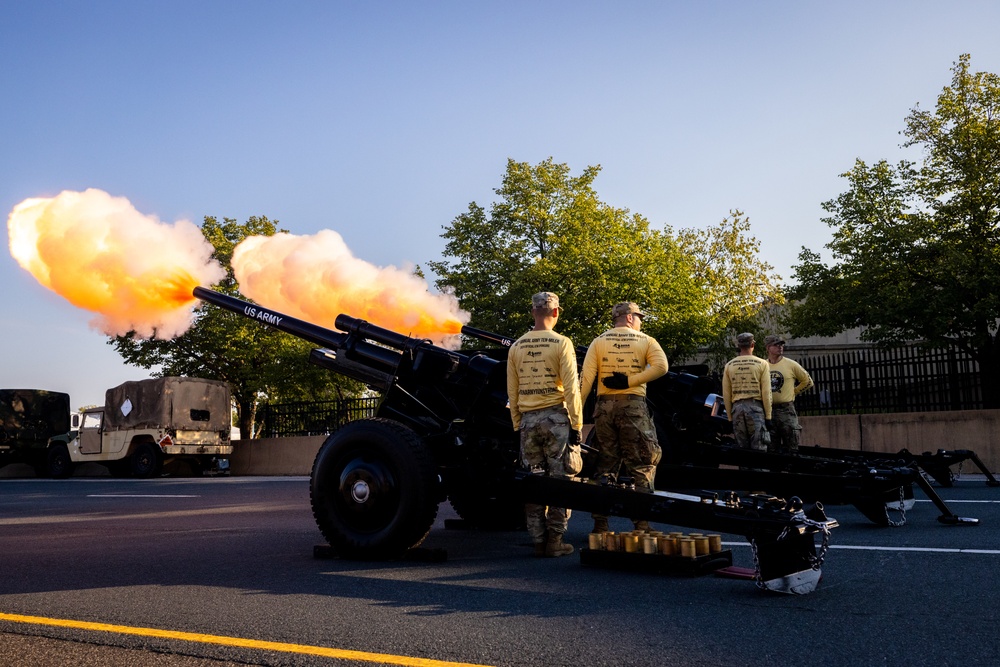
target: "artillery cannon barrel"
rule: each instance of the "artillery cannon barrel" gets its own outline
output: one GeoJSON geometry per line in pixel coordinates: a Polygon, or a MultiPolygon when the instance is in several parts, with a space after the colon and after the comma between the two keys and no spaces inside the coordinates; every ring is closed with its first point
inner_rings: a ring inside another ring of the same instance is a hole
{"type": "MultiPolygon", "coordinates": [[[[381,373],[395,374],[401,360],[403,350],[411,350],[422,345],[432,347],[430,343],[375,326],[363,320],[340,314],[334,324],[345,333],[328,329],[240,299],[198,286],[192,291],[195,297],[275,328],[317,345],[342,353],[344,357],[381,373]],[[387,347],[367,343],[364,339],[373,340],[387,347]]],[[[367,376],[362,377],[342,365],[335,370],[361,381],[371,381],[367,376]]]]}
{"type": "Polygon", "coordinates": [[[334,349],[341,349],[347,340],[346,335],[284,314],[249,302],[199,286],[194,288],[193,294],[196,298],[213,304],[275,328],[318,345],[334,349]]]}
{"type": "Polygon", "coordinates": [[[496,344],[508,348],[512,346],[516,339],[505,336],[466,325],[461,327],[461,333],[465,335],[496,344]]]}
{"type": "Polygon", "coordinates": [[[338,330],[353,334],[360,338],[371,340],[399,350],[410,350],[422,345],[430,345],[429,341],[410,337],[378,326],[361,319],[352,317],[345,314],[339,314],[335,320],[335,325],[338,330]]]}

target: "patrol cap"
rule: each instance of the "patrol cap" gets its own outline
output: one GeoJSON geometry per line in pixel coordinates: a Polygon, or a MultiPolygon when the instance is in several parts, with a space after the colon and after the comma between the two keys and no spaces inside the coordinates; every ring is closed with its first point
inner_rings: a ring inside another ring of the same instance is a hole
{"type": "Polygon", "coordinates": [[[737,335],[736,340],[738,346],[743,347],[747,347],[755,342],[753,333],[744,332],[737,335]]]}
{"type": "Polygon", "coordinates": [[[783,344],[786,342],[783,336],[773,334],[765,337],[764,343],[766,347],[774,344],[783,344]]]}
{"type": "Polygon", "coordinates": [[[549,292],[539,292],[532,296],[532,307],[538,309],[554,309],[559,307],[559,299],[556,294],[549,292]]]}
{"type": "Polygon", "coordinates": [[[621,302],[612,307],[612,318],[613,320],[627,314],[635,314],[645,318],[645,314],[635,302],[621,302]]]}

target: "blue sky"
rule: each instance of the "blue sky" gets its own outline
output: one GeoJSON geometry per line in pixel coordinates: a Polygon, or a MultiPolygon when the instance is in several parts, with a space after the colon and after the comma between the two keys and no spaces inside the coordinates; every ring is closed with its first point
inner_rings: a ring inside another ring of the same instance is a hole
{"type": "MultiPolygon", "coordinates": [[[[830,239],[820,204],[845,189],[839,175],[855,162],[918,156],[899,149],[904,118],[915,103],[931,109],[960,53],[971,53],[973,70],[1000,73],[1000,4],[992,1],[800,2],[543,2],[339,2],[255,1],[75,2],[0,0],[0,206],[5,216],[23,199],[94,187],[129,199],[140,212],[166,220],[267,215],[295,234],[337,230],[357,256],[380,266],[422,264],[441,257],[441,230],[472,201],[488,205],[510,159],[536,163],[551,156],[577,173],[588,165],[603,165],[595,186],[602,201],[643,214],[656,226],[703,227],[716,224],[734,207],[747,213],[765,258],[787,282],[801,245],[818,250],[830,239]]],[[[104,389],[148,374],[124,364],[88,322],[92,317],[45,290],[5,252],[0,254],[4,312],[0,322],[0,386],[42,388],[69,392],[74,406],[102,403],[104,389]]]]}

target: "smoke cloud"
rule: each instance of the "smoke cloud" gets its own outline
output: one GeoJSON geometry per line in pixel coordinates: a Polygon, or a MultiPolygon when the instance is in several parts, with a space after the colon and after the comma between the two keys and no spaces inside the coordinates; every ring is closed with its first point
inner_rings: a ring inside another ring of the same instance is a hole
{"type": "Polygon", "coordinates": [[[337,232],[324,230],[312,236],[300,236],[284,233],[268,237],[260,236],[248,237],[236,247],[232,260],[234,273],[243,294],[261,304],[297,318],[333,329],[336,315],[343,313],[410,336],[429,339],[446,346],[457,346],[460,327],[470,319],[469,314],[459,309],[456,299],[449,295],[430,293],[425,281],[417,275],[393,266],[378,267],[355,257],[337,232]]]}
{"type": "Polygon", "coordinates": [[[191,324],[195,302],[192,291],[196,285],[209,286],[225,277],[225,270],[211,256],[213,249],[197,226],[185,220],[167,224],[137,211],[128,200],[97,189],[89,189],[83,192],[64,191],[55,197],[27,199],[15,206],[8,218],[10,252],[17,262],[43,285],[76,306],[97,314],[91,325],[108,335],[121,335],[133,330],[143,337],[171,338],[185,332],[191,324]]]}

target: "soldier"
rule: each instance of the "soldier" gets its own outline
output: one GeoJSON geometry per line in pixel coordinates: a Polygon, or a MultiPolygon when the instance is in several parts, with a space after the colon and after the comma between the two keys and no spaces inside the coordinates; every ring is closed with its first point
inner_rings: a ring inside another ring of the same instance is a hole
{"type": "MultiPolygon", "coordinates": [[[[612,308],[613,328],[600,335],[590,345],[584,361],[582,375],[582,397],[588,397],[597,377],[602,381],[597,386],[597,401],[594,412],[594,426],[600,448],[600,452],[594,475],[595,479],[621,468],[623,474],[634,478],[636,487],[653,491],[656,466],[661,457],[661,451],[645,400],[646,383],[666,374],[668,367],[667,359],[658,341],[640,331],[644,314],[635,302],[622,302],[612,308]]],[[[594,514],[594,532],[605,532],[609,529],[607,516],[594,514]]],[[[635,521],[636,529],[648,529],[648,521],[635,521]]]]}
{"type": "MultiPolygon", "coordinates": [[[[583,421],[575,349],[571,341],[553,330],[560,313],[558,296],[550,292],[539,292],[532,297],[533,329],[522,336],[510,348],[507,367],[507,389],[514,430],[519,431],[522,463],[528,470],[542,472],[547,476],[571,478],[581,471],[580,443],[583,421]]],[[[570,514],[570,509],[526,504],[526,526],[534,544],[535,557],[559,557],[573,552],[573,546],[563,542],[570,514]]]]}
{"type": "Polygon", "coordinates": [[[725,366],[723,376],[723,396],[728,417],[732,423],[736,442],[739,447],[762,451],[767,449],[772,408],[772,399],[768,361],[753,355],[755,343],[753,333],[742,333],[737,336],[738,356],[730,360],[725,366]]]}
{"type": "Polygon", "coordinates": [[[813,381],[810,375],[800,364],[784,356],[785,339],[778,335],[768,335],[765,339],[765,345],[768,355],[772,396],[772,442],[768,449],[773,452],[797,454],[801,428],[794,405],[794,400],[797,395],[813,386],[813,381]]]}

